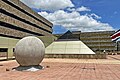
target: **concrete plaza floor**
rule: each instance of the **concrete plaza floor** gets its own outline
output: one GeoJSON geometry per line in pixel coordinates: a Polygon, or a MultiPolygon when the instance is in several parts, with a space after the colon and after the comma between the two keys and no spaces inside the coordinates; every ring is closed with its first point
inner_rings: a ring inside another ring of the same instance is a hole
{"type": "Polygon", "coordinates": [[[107,59],[51,59],[45,58],[41,64],[43,67],[44,65],[44,69],[37,71],[33,72],[27,71],[14,71],[11,69],[20,65],[14,60],[6,61],[0,61],[0,80],[120,80],[120,55],[109,55],[107,59]]]}

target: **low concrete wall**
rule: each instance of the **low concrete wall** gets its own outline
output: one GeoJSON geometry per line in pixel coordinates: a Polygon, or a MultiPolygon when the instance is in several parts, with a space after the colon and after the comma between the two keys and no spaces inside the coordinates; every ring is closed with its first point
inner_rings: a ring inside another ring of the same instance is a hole
{"type": "Polygon", "coordinates": [[[106,59],[106,54],[45,54],[45,58],[71,58],[84,59],[106,59]]]}

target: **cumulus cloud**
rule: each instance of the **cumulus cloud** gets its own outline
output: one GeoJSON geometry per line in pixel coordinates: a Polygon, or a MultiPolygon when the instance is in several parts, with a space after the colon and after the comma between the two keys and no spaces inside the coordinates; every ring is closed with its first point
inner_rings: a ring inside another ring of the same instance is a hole
{"type": "Polygon", "coordinates": [[[93,17],[97,19],[101,19],[101,17],[93,13],[87,16],[93,17]]]}
{"type": "Polygon", "coordinates": [[[70,9],[70,7],[66,9],[69,11],[76,11],[80,12],[85,11],[90,11],[92,10],[84,6],[82,6],[78,8],[71,7],[70,9]]]}
{"type": "Polygon", "coordinates": [[[51,11],[62,9],[69,7],[74,7],[74,4],[70,1],[72,0],[20,0],[27,5],[32,8],[42,9],[43,10],[53,10],[51,11]]]}
{"type": "Polygon", "coordinates": [[[80,13],[83,11],[91,11],[91,9],[87,7],[83,6],[76,8],[76,7],[72,2],[71,0],[20,0],[27,5],[32,8],[36,8],[42,10],[46,10],[43,12],[39,12],[37,13],[41,15],[50,21],[55,25],[59,25],[62,26],[67,29],[74,31],[78,31],[78,30],[87,32],[90,31],[98,31],[111,30],[115,30],[107,23],[103,23],[97,20],[100,19],[101,19],[101,17],[95,14],[94,13],[90,14],[81,15],[80,13]],[[47,11],[52,11],[52,13],[48,13],[47,11]],[[64,9],[67,9],[65,12],[64,9]],[[72,12],[69,12],[70,11],[72,12]]]}
{"type": "Polygon", "coordinates": [[[68,11],[76,11],[76,9],[74,8],[67,8],[68,11]]]}
{"type": "Polygon", "coordinates": [[[91,11],[89,8],[82,6],[78,8],[77,7],[76,11],[91,11]]]}
{"type": "Polygon", "coordinates": [[[98,17],[98,16],[94,14],[90,15],[80,15],[80,13],[76,11],[74,11],[70,13],[66,12],[63,10],[58,10],[53,13],[42,12],[38,12],[38,14],[39,14],[51,21],[54,25],[60,25],[64,27],[69,30],[76,31],[80,30],[81,31],[87,32],[94,31],[102,31],[109,30],[113,30],[113,28],[107,23],[103,23],[99,21],[97,21],[97,20],[93,18],[93,15],[97,17],[98,17]]]}

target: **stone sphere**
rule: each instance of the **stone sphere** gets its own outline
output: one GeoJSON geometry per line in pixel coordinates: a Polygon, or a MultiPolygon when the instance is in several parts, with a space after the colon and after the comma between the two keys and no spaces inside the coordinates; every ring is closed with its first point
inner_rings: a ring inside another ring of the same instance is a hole
{"type": "Polygon", "coordinates": [[[39,65],[43,59],[44,57],[45,51],[45,47],[43,43],[39,38],[32,36],[27,36],[29,37],[25,37],[18,42],[15,47],[15,52],[14,50],[16,60],[20,65],[21,66],[28,66],[39,65]]]}

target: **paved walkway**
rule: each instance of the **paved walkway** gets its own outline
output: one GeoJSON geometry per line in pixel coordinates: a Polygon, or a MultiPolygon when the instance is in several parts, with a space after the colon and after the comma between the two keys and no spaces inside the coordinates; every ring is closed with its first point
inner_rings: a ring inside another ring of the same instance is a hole
{"type": "Polygon", "coordinates": [[[108,59],[44,59],[41,65],[45,67],[43,70],[35,71],[37,72],[20,71],[14,71],[11,69],[18,66],[18,64],[15,60],[7,61],[0,61],[0,80],[120,80],[120,55],[114,55],[112,56],[108,56],[108,59]]]}

